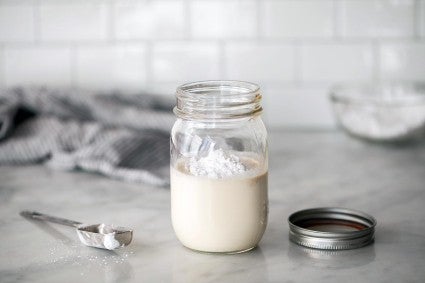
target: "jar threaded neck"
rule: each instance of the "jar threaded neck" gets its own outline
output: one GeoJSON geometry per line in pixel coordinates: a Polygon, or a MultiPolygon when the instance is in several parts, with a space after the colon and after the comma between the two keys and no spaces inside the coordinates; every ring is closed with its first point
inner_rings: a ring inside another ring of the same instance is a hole
{"type": "Polygon", "coordinates": [[[175,115],[180,118],[190,120],[209,120],[236,119],[259,115],[262,111],[260,89],[258,85],[252,83],[239,81],[202,81],[182,85],[176,89],[176,98],[177,102],[174,111],[175,115]]]}

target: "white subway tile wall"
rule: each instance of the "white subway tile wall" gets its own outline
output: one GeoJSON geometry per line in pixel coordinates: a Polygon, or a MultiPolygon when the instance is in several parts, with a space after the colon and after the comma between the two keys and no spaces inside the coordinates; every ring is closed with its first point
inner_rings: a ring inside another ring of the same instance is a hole
{"type": "Polygon", "coordinates": [[[266,110],[264,113],[265,122],[267,126],[272,128],[284,126],[290,128],[295,128],[301,125],[305,127],[316,128],[330,128],[335,126],[333,114],[327,96],[322,94],[327,92],[327,88],[323,86],[316,86],[314,87],[265,87],[264,92],[268,94],[264,96],[263,106],[266,110]]]}
{"type": "Polygon", "coordinates": [[[342,35],[346,37],[413,37],[415,21],[414,17],[415,9],[415,0],[399,0],[395,1],[381,0],[348,0],[338,2],[342,21],[340,26],[342,35]]]}
{"type": "Polygon", "coordinates": [[[9,41],[13,42],[28,41],[33,41],[35,36],[34,35],[34,6],[14,5],[7,6],[0,6],[0,42],[5,42],[9,41]]]}
{"type": "Polygon", "coordinates": [[[18,85],[33,85],[70,86],[71,84],[71,63],[70,48],[66,47],[32,46],[27,47],[8,47],[4,48],[4,60],[3,64],[4,76],[4,83],[6,87],[18,85]]]}
{"type": "Polygon", "coordinates": [[[88,88],[106,90],[111,89],[136,90],[140,89],[140,85],[146,84],[146,50],[144,46],[140,44],[125,44],[123,45],[118,45],[78,47],[76,53],[75,62],[76,84],[81,87],[88,88]]]}
{"type": "Polygon", "coordinates": [[[23,85],[71,86],[94,89],[148,90],[172,96],[177,85],[185,82],[206,79],[236,79],[258,82],[263,90],[266,122],[269,126],[308,127],[331,127],[335,125],[328,101],[328,88],[335,83],[343,82],[383,80],[425,81],[425,0],[154,0],[0,0],[0,87],[23,85]]]}
{"type": "Polygon", "coordinates": [[[107,38],[108,30],[108,6],[103,3],[95,2],[91,3],[90,1],[82,2],[74,2],[60,3],[58,4],[49,2],[40,6],[38,12],[39,12],[40,38],[43,41],[84,41],[88,40],[93,41],[105,39],[107,38]]]}
{"type": "Polygon", "coordinates": [[[257,82],[261,84],[265,83],[286,81],[289,82],[294,81],[295,55],[295,47],[289,44],[287,45],[272,43],[230,43],[225,46],[224,55],[224,77],[227,79],[232,79],[257,82]]]}
{"type": "Polygon", "coordinates": [[[393,43],[383,44],[380,49],[380,60],[381,62],[380,67],[380,72],[382,80],[395,80],[399,79],[406,80],[425,80],[425,42],[423,43],[411,43],[407,44],[403,43],[393,43]]]}
{"type": "Polygon", "coordinates": [[[309,44],[300,48],[300,66],[301,80],[306,82],[309,81],[327,82],[331,83],[337,81],[366,81],[373,77],[374,58],[371,44],[329,43],[323,44],[309,44]]]}
{"type": "Polygon", "coordinates": [[[145,39],[174,38],[184,38],[184,1],[136,1],[117,1],[113,7],[113,17],[115,22],[114,29],[114,36],[120,40],[145,39]]]}
{"type": "Polygon", "coordinates": [[[263,13],[260,19],[263,21],[262,32],[266,38],[281,37],[321,37],[328,38],[333,35],[334,27],[334,2],[331,0],[323,0],[319,1],[315,0],[303,0],[305,1],[294,0],[280,1],[276,0],[274,1],[265,1],[263,13]]]}
{"type": "Polygon", "coordinates": [[[257,28],[256,19],[257,21],[257,10],[256,1],[252,0],[213,0],[209,1],[192,1],[190,7],[190,17],[191,21],[189,26],[191,35],[197,38],[251,38],[256,36],[257,28]]]}
{"type": "Polygon", "coordinates": [[[154,44],[151,56],[152,64],[152,81],[156,83],[183,82],[198,80],[211,80],[220,77],[219,66],[219,49],[217,44],[213,42],[210,43],[206,42],[163,42],[154,44]]]}

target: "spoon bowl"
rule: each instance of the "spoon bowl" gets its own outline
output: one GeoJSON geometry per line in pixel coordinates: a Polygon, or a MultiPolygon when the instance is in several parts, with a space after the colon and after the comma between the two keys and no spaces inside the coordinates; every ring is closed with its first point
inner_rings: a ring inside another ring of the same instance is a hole
{"type": "Polygon", "coordinates": [[[103,224],[82,224],[77,226],[77,234],[79,238],[82,243],[88,246],[105,249],[112,250],[129,245],[132,239],[133,231],[127,228],[110,225],[102,223],[103,224]]]}
{"type": "Polygon", "coordinates": [[[83,244],[87,246],[111,250],[114,250],[129,245],[132,240],[133,232],[130,228],[123,227],[105,224],[86,224],[71,220],[48,215],[33,211],[23,211],[19,214],[26,218],[37,220],[47,221],[76,228],[76,231],[79,239],[83,244]]]}

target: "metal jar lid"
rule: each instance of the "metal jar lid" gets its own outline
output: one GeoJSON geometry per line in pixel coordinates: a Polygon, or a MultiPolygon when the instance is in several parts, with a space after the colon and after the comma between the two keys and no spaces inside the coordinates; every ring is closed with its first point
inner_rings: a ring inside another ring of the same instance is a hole
{"type": "Polygon", "coordinates": [[[360,248],[374,241],[374,231],[377,222],[373,217],[365,213],[359,211],[343,208],[336,208],[326,207],[324,208],[316,208],[303,210],[296,212],[289,216],[288,220],[290,229],[289,236],[290,240],[300,245],[311,248],[330,250],[342,250],[360,248]]]}

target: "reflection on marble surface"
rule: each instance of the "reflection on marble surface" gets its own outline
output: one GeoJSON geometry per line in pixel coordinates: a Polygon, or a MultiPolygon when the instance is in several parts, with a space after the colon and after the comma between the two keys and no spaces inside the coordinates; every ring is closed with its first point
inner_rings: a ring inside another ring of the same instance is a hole
{"type": "Polygon", "coordinates": [[[329,269],[346,269],[353,268],[369,264],[375,259],[375,254],[374,245],[372,244],[362,248],[350,250],[341,250],[341,251],[313,249],[300,246],[290,243],[288,250],[288,258],[291,258],[308,261],[317,267],[321,267],[329,269]]]}
{"type": "Polygon", "coordinates": [[[182,247],[174,235],[170,219],[170,197],[168,189],[119,182],[95,175],[78,172],[72,173],[53,171],[41,166],[13,167],[0,167],[0,232],[2,236],[0,243],[0,282],[238,282],[343,282],[347,281],[366,282],[425,282],[425,226],[421,224],[425,218],[425,145],[411,145],[403,147],[382,146],[364,143],[334,132],[272,132],[270,139],[270,213],[268,227],[258,248],[250,252],[236,255],[217,255],[194,252],[182,247]],[[360,249],[337,252],[330,252],[307,249],[289,242],[287,217],[293,212],[307,207],[336,206],[362,210],[376,217],[378,221],[374,244],[360,249]],[[134,229],[134,238],[130,246],[116,251],[108,251],[82,246],[73,230],[59,225],[29,221],[19,216],[19,210],[30,209],[94,223],[100,222],[123,225],[134,229]]]}
{"type": "Polygon", "coordinates": [[[257,248],[247,253],[231,255],[223,255],[195,252],[186,248],[181,247],[173,255],[174,259],[172,263],[172,278],[171,282],[220,282],[225,281],[234,282],[238,281],[245,282],[268,282],[267,273],[267,268],[264,256],[261,248],[257,248]]]}

